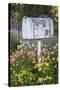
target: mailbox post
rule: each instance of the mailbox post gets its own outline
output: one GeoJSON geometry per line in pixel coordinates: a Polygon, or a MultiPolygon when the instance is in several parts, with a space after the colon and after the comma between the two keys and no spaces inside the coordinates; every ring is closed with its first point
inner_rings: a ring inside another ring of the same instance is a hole
{"type": "Polygon", "coordinates": [[[53,34],[53,22],[52,18],[48,17],[47,18],[45,17],[46,18],[41,17],[43,18],[38,18],[28,17],[24,16],[26,17],[23,17],[22,24],[22,36],[25,41],[26,39],[29,40],[34,39],[32,40],[37,40],[37,45],[38,49],[37,52],[38,58],[41,54],[41,40],[44,39],[48,38],[52,38],[53,34]]]}
{"type": "Polygon", "coordinates": [[[40,56],[41,52],[41,40],[40,40],[36,42],[38,43],[37,44],[38,48],[37,52],[38,58],[40,56]]]}

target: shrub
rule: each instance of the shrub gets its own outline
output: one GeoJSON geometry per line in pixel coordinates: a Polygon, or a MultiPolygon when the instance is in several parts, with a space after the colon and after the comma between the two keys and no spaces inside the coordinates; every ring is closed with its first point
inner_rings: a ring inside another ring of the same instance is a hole
{"type": "Polygon", "coordinates": [[[14,52],[17,48],[17,45],[20,43],[18,41],[11,39],[10,40],[10,53],[14,52]]]}
{"type": "Polygon", "coordinates": [[[33,50],[31,51],[29,50],[25,52],[23,50],[22,55],[20,51],[17,51],[16,54],[17,57],[14,58],[16,59],[15,62],[10,64],[10,82],[11,86],[17,86],[21,85],[19,86],[26,85],[33,85],[48,84],[57,84],[58,82],[58,60],[57,62],[58,54],[58,49],[57,44],[53,47],[49,48],[48,53],[45,57],[46,58],[42,58],[45,59],[39,63],[37,62],[35,58],[35,53],[34,55],[33,50]],[[34,61],[34,63],[31,62],[34,61]]]}

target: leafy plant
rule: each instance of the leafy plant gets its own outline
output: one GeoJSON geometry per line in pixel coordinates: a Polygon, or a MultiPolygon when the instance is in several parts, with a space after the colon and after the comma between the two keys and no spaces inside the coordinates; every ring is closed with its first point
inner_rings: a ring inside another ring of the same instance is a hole
{"type": "Polygon", "coordinates": [[[14,58],[16,59],[15,62],[10,64],[10,82],[11,86],[17,86],[21,85],[19,86],[28,85],[34,85],[49,84],[57,84],[58,82],[58,60],[57,62],[58,54],[58,48],[57,44],[53,47],[49,48],[48,52],[46,53],[49,53],[45,56],[44,60],[39,63],[38,63],[34,57],[33,58],[33,54],[35,57],[35,54],[31,52],[34,52],[29,50],[23,53],[22,51],[16,51],[16,54],[14,55],[18,56],[14,58]],[[31,62],[34,61],[34,63],[31,62]]]}

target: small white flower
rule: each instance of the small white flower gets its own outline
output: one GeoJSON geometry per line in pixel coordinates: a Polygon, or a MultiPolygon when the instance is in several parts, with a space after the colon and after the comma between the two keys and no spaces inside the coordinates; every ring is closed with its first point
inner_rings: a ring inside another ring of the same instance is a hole
{"type": "Polygon", "coordinates": [[[20,45],[17,45],[17,49],[20,49],[20,45]]]}
{"type": "Polygon", "coordinates": [[[56,43],[56,46],[58,46],[58,43],[56,43]]]}
{"type": "Polygon", "coordinates": [[[21,43],[23,43],[21,39],[20,42],[21,43]]]}
{"type": "Polygon", "coordinates": [[[48,49],[51,50],[51,48],[48,49]]]}
{"type": "Polygon", "coordinates": [[[48,45],[44,45],[45,49],[47,46],[48,45]]]}
{"type": "Polygon", "coordinates": [[[48,79],[52,79],[52,77],[48,77],[48,79]]]}
{"type": "Polygon", "coordinates": [[[38,61],[39,64],[41,62],[41,58],[39,58],[38,61]]]}
{"type": "Polygon", "coordinates": [[[41,71],[41,67],[37,70],[40,71],[41,71]]]}
{"type": "Polygon", "coordinates": [[[53,56],[54,52],[54,51],[52,51],[51,53],[53,56]]]}
{"type": "Polygon", "coordinates": [[[52,58],[53,62],[55,59],[56,58],[52,58]]]}
{"type": "Polygon", "coordinates": [[[34,44],[32,42],[32,47],[34,47],[34,44]]]}
{"type": "Polygon", "coordinates": [[[52,47],[55,49],[56,49],[56,46],[52,47]]]}

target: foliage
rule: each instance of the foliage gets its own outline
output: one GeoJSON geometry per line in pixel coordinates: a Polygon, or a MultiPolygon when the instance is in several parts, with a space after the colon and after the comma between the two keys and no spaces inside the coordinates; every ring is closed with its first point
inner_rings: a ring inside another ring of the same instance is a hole
{"type": "Polygon", "coordinates": [[[32,63],[30,62],[32,62],[31,59],[25,56],[20,56],[16,58],[16,62],[13,64],[11,64],[10,69],[10,75],[11,79],[10,77],[10,82],[12,86],[21,85],[33,85],[35,83],[33,83],[35,78],[34,77],[33,73],[32,72],[33,68],[34,68],[32,63]]]}
{"type": "Polygon", "coordinates": [[[43,5],[34,5],[22,4],[18,4],[14,3],[16,4],[10,4],[10,9],[11,17],[15,17],[15,15],[17,20],[19,20],[17,21],[22,20],[23,16],[40,16],[42,14],[52,16],[57,16],[58,14],[58,7],[57,6],[53,6],[43,5]]]}
{"type": "Polygon", "coordinates": [[[34,83],[34,78],[35,80],[33,73],[32,75],[32,71],[31,73],[30,71],[26,69],[22,69],[19,73],[13,72],[14,73],[10,75],[12,75],[11,78],[11,82],[10,82],[12,86],[16,86],[17,84],[17,86],[22,85],[33,85],[34,83]],[[14,78],[13,80],[12,82],[12,78],[14,78]],[[14,76],[13,77],[13,75],[14,75],[14,76]]]}
{"type": "Polygon", "coordinates": [[[37,84],[54,84],[58,83],[58,61],[57,60],[58,52],[57,43],[54,47],[50,48],[48,54],[45,58],[45,60],[40,63],[36,64],[35,67],[38,71],[39,72],[38,75],[38,79],[37,84]]]}
{"type": "Polygon", "coordinates": [[[10,66],[10,85],[13,86],[17,86],[21,85],[19,86],[30,85],[34,85],[49,84],[57,84],[58,82],[58,60],[57,62],[58,56],[58,48],[57,44],[53,47],[49,48],[49,49],[46,56],[45,57],[43,61],[42,59],[40,63],[39,64],[33,56],[32,58],[32,54],[33,50],[32,53],[29,49],[29,51],[28,50],[24,52],[24,50],[22,53],[21,49],[22,50],[21,48],[20,51],[16,51],[15,58],[16,59],[15,62],[11,63],[10,66]],[[29,55],[28,56],[28,51],[29,53],[30,51],[29,55]],[[33,62],[34,60],[34,64],[33,62]]]}
{"type": "Polygon", "coordinates": [[[10,40],[10,53],[14,52],[17,48],[17,45],[20,43],[15,40],[11,39],[10,40]]]}
{"type": "Polygon", "coordinates": [[[57,61],[53,61],[53,59],[45,59],[47,60],[39,64],[34,65],[36,66],[34,67],[37,68],[38,72],[38,77],[37,84],[54,84],[58,83],[58,65],[57,61]]]}

